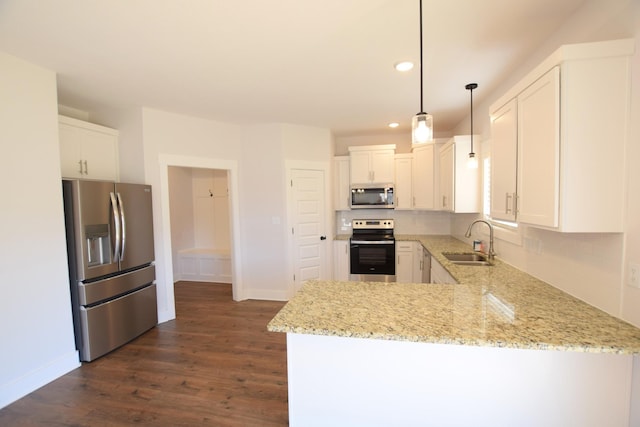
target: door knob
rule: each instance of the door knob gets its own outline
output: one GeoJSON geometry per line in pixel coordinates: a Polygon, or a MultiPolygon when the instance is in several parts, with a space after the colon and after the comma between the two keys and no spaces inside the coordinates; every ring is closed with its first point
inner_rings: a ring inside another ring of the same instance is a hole
{"type": "Polygon", "coordinates": [[[320,240],[326,240],[326,236],[320,236],[320,240]]]}

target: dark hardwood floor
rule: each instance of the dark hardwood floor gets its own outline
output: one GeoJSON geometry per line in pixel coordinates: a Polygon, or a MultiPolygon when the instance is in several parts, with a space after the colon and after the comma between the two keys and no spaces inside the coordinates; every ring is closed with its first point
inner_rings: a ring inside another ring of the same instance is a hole
{"type": "Polygon", "coordinates": [[[178,282],[175,287],[176,305],[176,319],[159,325],[126,345],[93,362],[88,363],[8,406],[0,410],[0,426],[33,426],[38,425],[81,426],[146,425],[167,426],[288,426],[286,351],[285,334],[267,332],[266,324],[285,303],[253,300],[234,302],[231,297],[231,285],[190,282],[178,282]]]}

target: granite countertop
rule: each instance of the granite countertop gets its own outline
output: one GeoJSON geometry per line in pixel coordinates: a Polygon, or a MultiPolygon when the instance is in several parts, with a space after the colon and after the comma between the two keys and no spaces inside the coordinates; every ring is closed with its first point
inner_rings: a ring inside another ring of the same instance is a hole
{"type": "Polygon", "coordinates": [[[569,295],[562,291],[503,262],[498,257],[492,267],[479,267],[455,265],[442,256],[441,252],[469,252],[469,245],[449,236],[427,236],[397,235],[396,240],[417,240],[444,266],[459,284],[418,284],[363,282],[309,281],[302,288],[268,324],[268,330],[278,332],[462,345],[625,354],[640,353],[640,329],[633,326],[569,295]]]}

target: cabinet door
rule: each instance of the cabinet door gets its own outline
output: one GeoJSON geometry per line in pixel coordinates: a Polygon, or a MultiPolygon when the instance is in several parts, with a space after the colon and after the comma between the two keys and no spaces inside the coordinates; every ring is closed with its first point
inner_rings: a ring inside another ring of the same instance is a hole
{"type": "Polygon", "coordinates": [[[117,181],[118,173],[117,150],[118,134],[115,130],[79,120],[66,117],[59,115],[59,140],[61,167],[62,176],[69,178],[84,178],[117,181]]]}
{"type": "Polygon", "coordinates": [[[349,157],[347,156],[334,157],[334,202],[335,210],[350,210],[350,194],[349,161],[349,157]]]}
{"type": "Polygon", "coordinates": [[[86,162],[85,167],[85,171],[86,177],[93,179],[110,180],[117,180],[117,138],[112,135],[95,131],[80,129],[82,137],[82,154],[83,162],[86,162]]]}
{"type": "Polygon", "coordinates": [[[431,259],[431,283],[442,284],[456,284],[457,282],[441,264],[433,257],[431,259]]]}
{"type": "Polygon", "coordinates": [[[396,209],[410,209],[413,207],[412,200],[413,189],[412,188],[412,157],[409,155],[402,155],[403,157],[397,156],[395,160],[395,191],[394,195],[395,199],[396,209]]]}
{"type": "Polygon", "coordinates": [[[418,283],[422,282],[423,272],[423,248],[422,244],[418,242],[419,243],[414,243],[415,249],[414,247],[413,270],[413,282],[418,283]]]}
{"type": "Polygon", "coordinates": [[[516,215],[515,207],[516,187],[517,143],[517,100],[513,99],[491,115],[491,188],[490,192],[491,218],[509,221],[516,221],[516,215]]]}
{"type": "Polygon", "coordinates": [[[334,280],[345,281],[349,281],[350,271],[349,248],[349,241],[345,240],[335,240],[334,243],[334,280]]]}
{"type": "Polygon", "coordinates": [[[560,147],[559,113],[560,101],[559,68],[555,67],[521,93],[518,97],[518,141],[517,216],[519,221],[542,226],[557,227],[559,210],[559,169],[560,147]]]}
{"type": "Polygon", "coordinates": [[[371,181],[377,183],[394,183],[394,154],[393,150],[378,150],[371,152],[371,169],[372,173],[371,177],[371,181]]]}
{"type": "Polygon", "coordinates": [[[62,177],[69,178],[83,178],[82,150],[81,147],[82,143],[76,128],[63,123],[59,123],[59,142],[61,169],[62,177]]]}
{"type": "Polygon", "coordinates": [[[396,242],[396,282],[403,283],[413,283],[413,260],[414,242],[396,242]]]}
{"type": "Polygon", "coordinates": [[[440,185],[440,201],[439,209],[447,211],[453,211],[455,207],[454,204],[454,165],[455,159],[454,154],[454,146],[451,142],[443,146],[439,154],[440,162],[440,185]]]}
{"type": "Polygon", "coordinates": [[[434,144],[429,145],[417,148],[413,152],[413,165],[412,169],[413,183],[413,205],[414,209],[434,209],[435,194],[434,171],[434,144]]]}
{"type": "Polygon", "coordinates": [[[371,182],[370,165],[370,153],[365,151],[355,151],[350,153],[350,180],[351,184],[363,184],[371,182]]]}

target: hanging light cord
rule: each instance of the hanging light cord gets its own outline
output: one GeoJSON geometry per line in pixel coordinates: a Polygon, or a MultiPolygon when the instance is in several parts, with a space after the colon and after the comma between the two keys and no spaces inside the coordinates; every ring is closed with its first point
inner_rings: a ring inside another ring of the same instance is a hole
{"type": "Polygon", "coordinates": [[[471,135],[470,142],[471,140],[470,149],[470,154],[475,154],[473,148],[473,94],[473,90],[479,86],[475,83],[470,83],[465,86],[466,90],[470,90],[470,104],[471,126],[471,135]]]}
{"type": "Polygon", "coordinates": [[[424,114],[423,101],[423,36],[422,13],[422,0],[420,0],[419,15],[420,13],[420,72],[420,110],[419,114],[424,114]]]}

